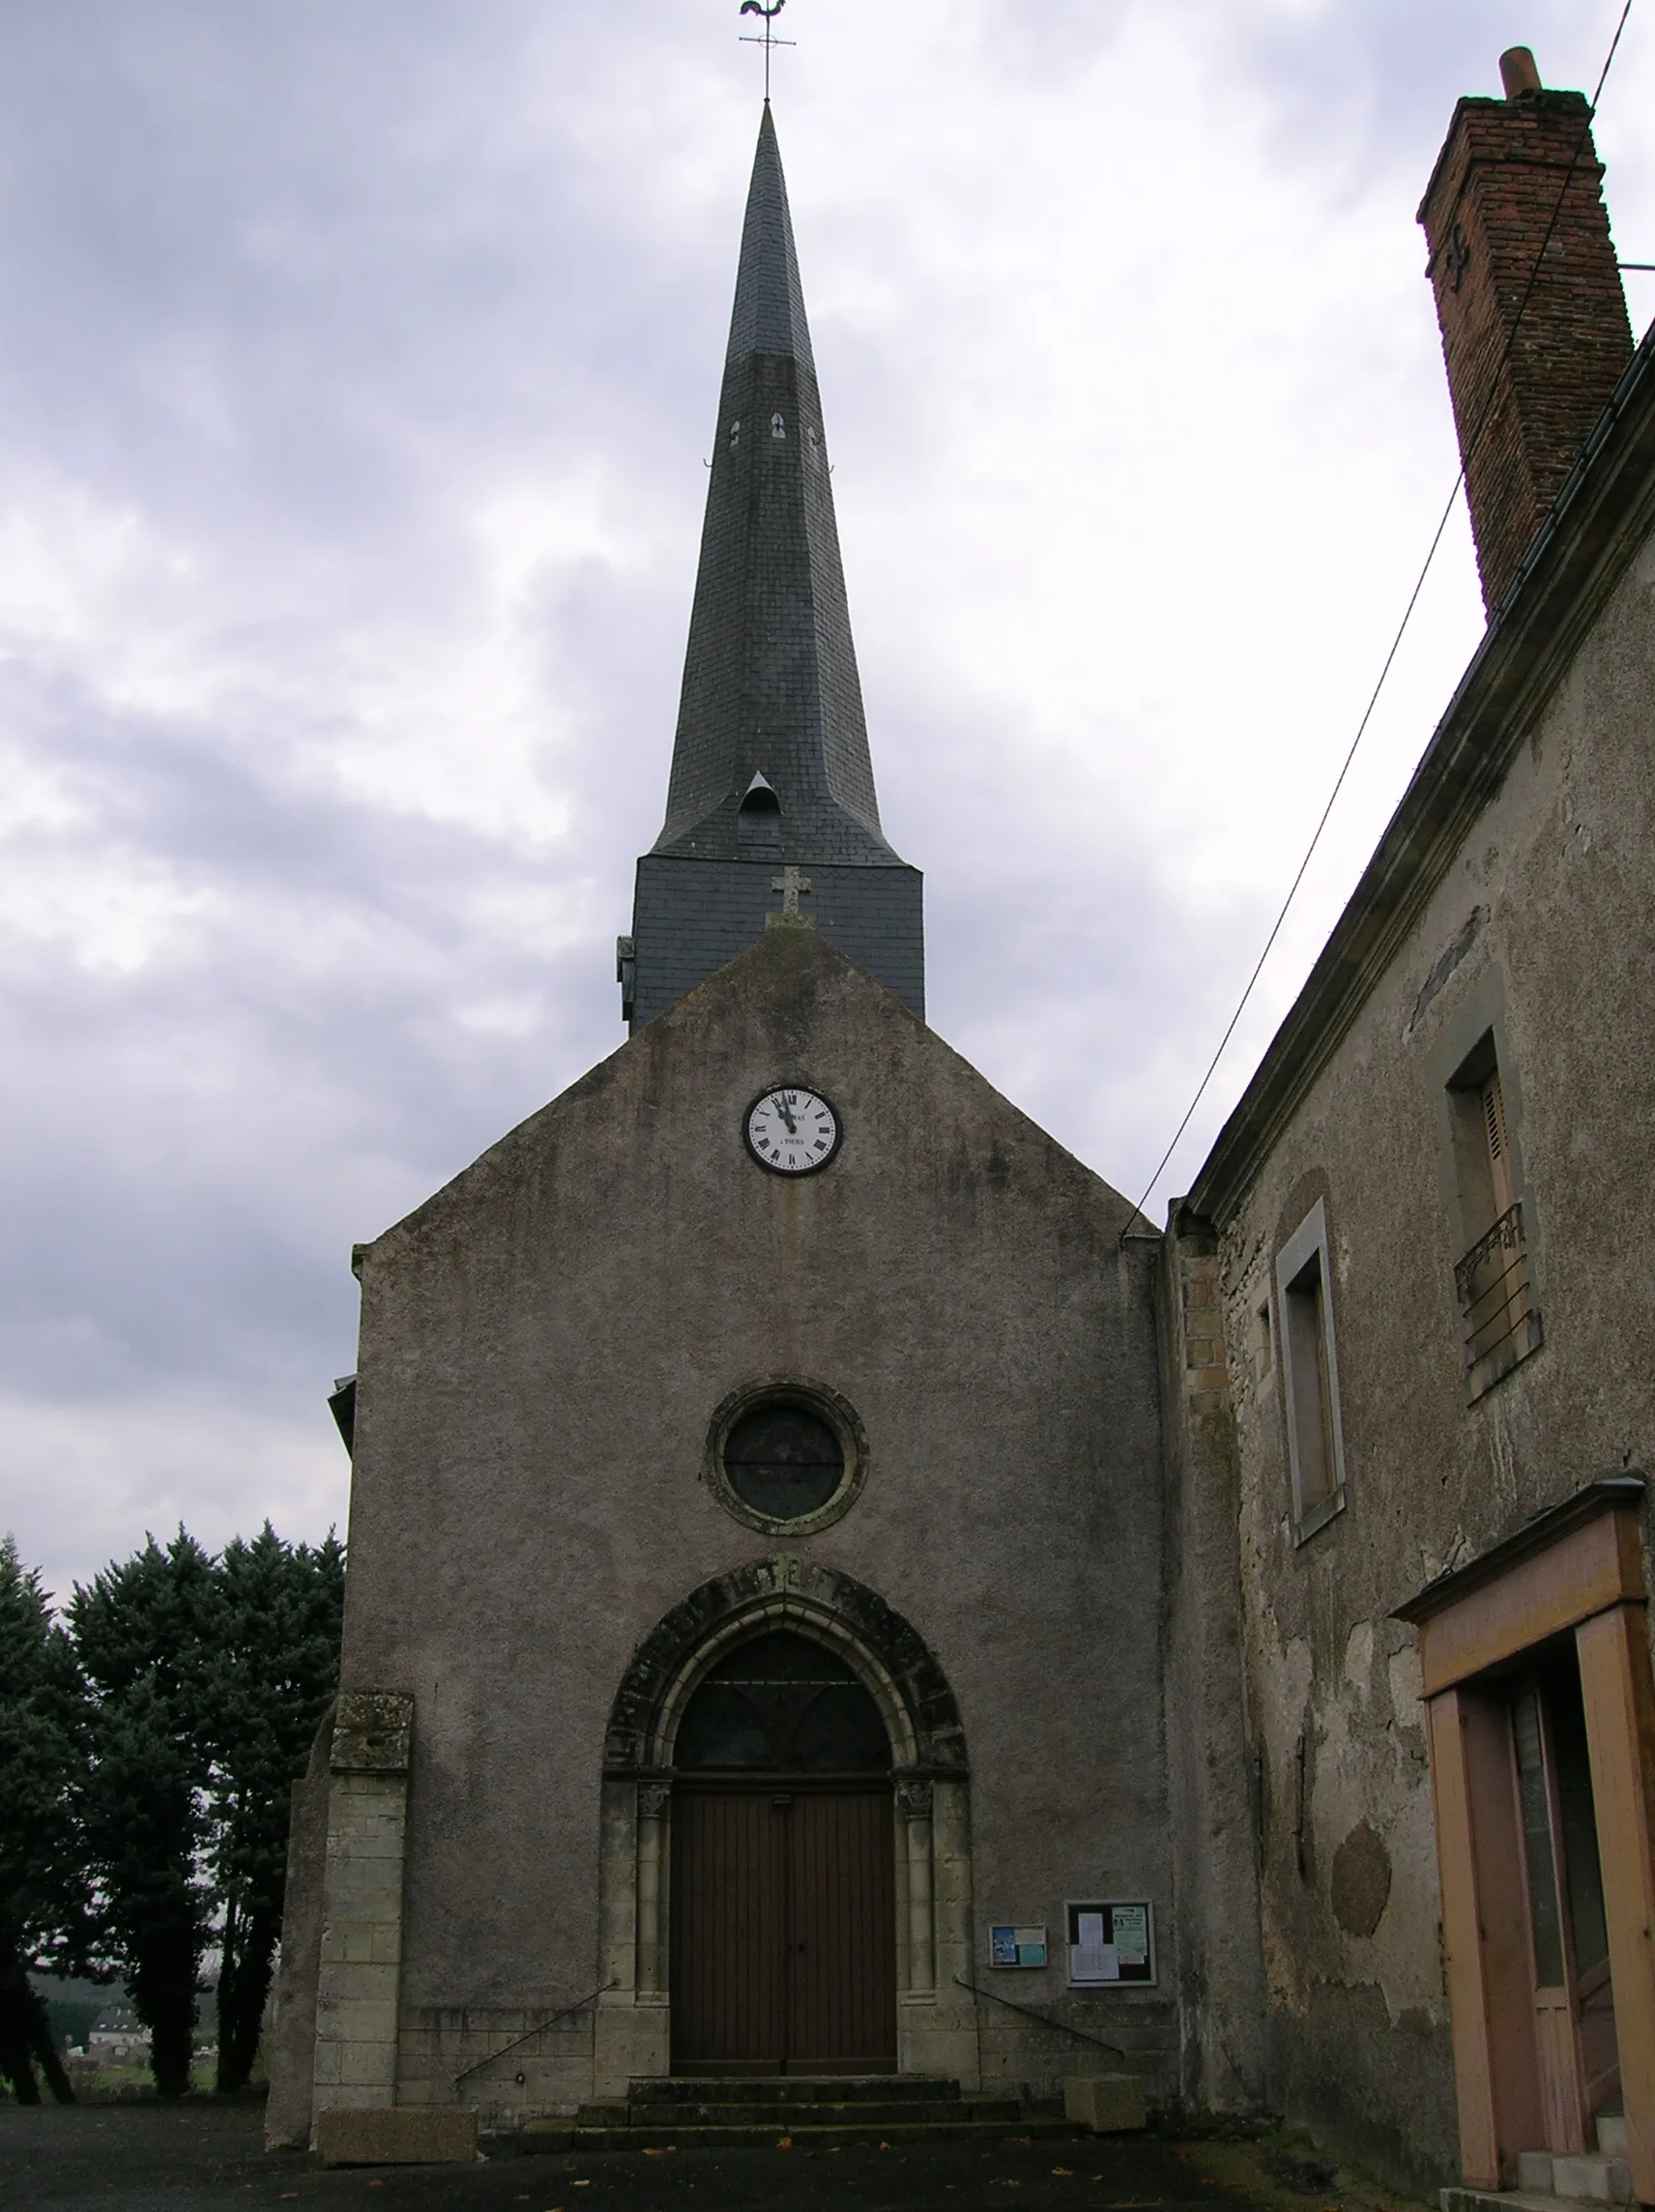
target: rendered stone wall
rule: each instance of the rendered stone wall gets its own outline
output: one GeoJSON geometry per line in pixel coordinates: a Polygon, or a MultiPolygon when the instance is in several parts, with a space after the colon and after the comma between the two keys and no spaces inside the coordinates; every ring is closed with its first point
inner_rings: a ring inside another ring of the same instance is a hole
{"type": "Polygon", "coordinates": [[[1181,2028],[1179,2081],[1184,2104],[1196,2110],[1251,2111],[1267,2103],[1263,2029],[1263,1965],[1259,1937],[1255,1788],[1244,1719],[1243,1617],[1236,1532],[1235,1438],[1226,1349],[1222,1263],[1211,1224],[1176,1207],[1162,1252],[1162,1378],[1168,1467],[1167,1622],[1167,1717],[1176,1914],[1169,1971],[1175,1974],[1181,2028]]]}

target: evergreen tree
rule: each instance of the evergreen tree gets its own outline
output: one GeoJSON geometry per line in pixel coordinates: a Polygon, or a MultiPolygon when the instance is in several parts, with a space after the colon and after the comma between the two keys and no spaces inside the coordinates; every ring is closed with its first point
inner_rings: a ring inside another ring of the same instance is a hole
{"type": "Polygon", "coordinates": [[[336,1688],[343,1596],[343,1548],[332,1533],[319,1548],[284,1544],[267,1522],[257,1537],[226,1546],[215,1578],[206,1661],[212,1837],[210,1861],[220,1909],[218,2090],[231,2093],[247,2083],[253,2064],[281,1923],[292,1782],[304,1771],[314,1732],[336,1688]]]}
{"type": "Polygon", "coordinates": [[[13,1539],[0,1541],[0,2074],[22,2104],[39,2103],[38,2065],[58,2101],[73,2101],[73,2092],[58,2055],[44,2006],[29,1980],[31,1970],[82,1967],[90,1929],[78,1816],[86,1771],[89,1709],[69,1639],[55,1623],[37,1572],[22,1570],[13,1539]]]}
{"type": "Polygon", "coordinates": [[[76,1654],[94,1695],[93,1769],[86,1794],[86,1857],[100,1888],[107,1940],[123,1973],[132,2006],[150,2031],[153,2074],[161,2096],[178,2096],[188,2090],[201,1963],[209,1934],[212,1895],[201,1874],[207,1828],[209,1641],[215,1609],[214,1561],[183,1528],[164,1551],[150,1537],[141,1552],[77,1589],[68,1613],[76,1654]]]}

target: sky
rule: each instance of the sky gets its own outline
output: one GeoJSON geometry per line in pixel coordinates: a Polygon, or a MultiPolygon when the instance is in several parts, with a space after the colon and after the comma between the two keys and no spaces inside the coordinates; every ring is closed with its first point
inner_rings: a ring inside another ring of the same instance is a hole
{"type": "MultiPolygon", "coordinates": [[[[346,1525],[349,1469],[324,1401],[356,1361],[351,1243],[373,1237],[623,1041],[612,946],[629,923],[632,864],[659,829],[762,66],[732,0],[306,0],[227,9],[220,0],[9,0],[0,19],[0,1522],[58,1593],[181,1521],[212,1547],[269,1519],[294,1540],[346,1525]]],[[[1131,1199],[1144,1192],[1230,1016],[1350,743],[1458,468],[1416,207],[1458,95],[1497,92],[1500,48],[1528,42],[1548,84],[1592,88],[1620,0],[789,0],[773,93],[822,387],[851,601],[886,834],[926,874],[929,1020],[1004,1092],[1131,1199]]],[[[1458,509],[1362,749],[1259,991],[1147,1210],[1186,1187],[1322,944],[1482,632],[1468,531],[1458,509]]],[[[1620,255],[1655,262],[1655,9],[1641,0],[1607,85],[1597,134],[1620,255]]],[[[1655,317],[1655,276],[1627,276],[1635,331],[1655,317]]]]}

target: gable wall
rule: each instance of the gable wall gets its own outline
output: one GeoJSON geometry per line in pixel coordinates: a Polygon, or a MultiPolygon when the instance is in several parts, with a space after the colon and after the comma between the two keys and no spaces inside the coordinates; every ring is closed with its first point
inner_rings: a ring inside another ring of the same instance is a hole
{"type": "MultiPolygon", "coordinates": [[[[781,929],[661,1019],[365,1253],[343,1685],[414,1699],[402,1992],[404,2009],[497,2015],[574,2001],[598,1983],[599,1781],[608,1708],[632,1652],[668,1610],[707,1580],[786,1548],[863,1581],[918,1629],[961,1706],[969,1754],[979,1982],[988,1920],[1048,1921],[1056,1946],[1064,1898],[1147,1896],[1169,1912],[1159,1657],[1161,1530],[1151,1249],[1119,1244],[1126,1206],[813,932],[781,929]],[[813,1378],[847,1397],[868,1432],[872,1470],[859,1502],[833,1528],[782,1546],[726,1514],[700,1472],[711,1416],[730,1390],[767,1375],[813,1378]],[[828,1171],[798,1183],[764,1174],[742,1150],[740,1120],[762,1087],[784,1078],[815,1082],[842,1111],[845,1142],[828,1171]]],[[[1057,1968],[1016,1974],[1012,1997],[1107,2026],[1164,2081],[1174,2041],[1164,1993],[1069,1998],[1057,1968]]],[[[1078,2046],[985,2002],[978,2030],[983,2071],[1053,2086],[1078,2046]]]]}

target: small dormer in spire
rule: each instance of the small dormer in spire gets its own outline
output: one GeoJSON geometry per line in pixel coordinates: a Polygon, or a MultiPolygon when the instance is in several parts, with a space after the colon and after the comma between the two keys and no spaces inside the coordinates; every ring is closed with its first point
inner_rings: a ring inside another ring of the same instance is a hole
{"type": "Polygon", "coordinates": [[[817,923],[853,959],[923,1012],[921,879],[888,846],[881,828],[837,535],[825,428],[775,127],[768,102],[762,115],[742,234],[664,825],[653,850],[639,862],[628,1017],[638,1027],[763,935],[776,859],[809,867],[818,886],[817,923]]]}

